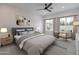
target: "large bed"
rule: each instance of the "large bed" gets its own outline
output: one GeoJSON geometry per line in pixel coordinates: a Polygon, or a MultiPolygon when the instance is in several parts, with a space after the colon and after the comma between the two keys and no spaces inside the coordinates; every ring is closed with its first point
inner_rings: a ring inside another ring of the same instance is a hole
{"type": "Polygon", "coordinates": [[[54,43],[55,39],[56,38],[50,35],[48,35],[34,31],[33,27],[29,27],[27,28],[12,28],[13,36],[15,40],[14,40],[21,51],[22,50],[23,50],[27,52],[29,56],[30,55],[39,55],[43,53],[45,49],[53,43],[54,43]],[[23,34],[24,34],[24,35],[23,36],[23,34]]]}

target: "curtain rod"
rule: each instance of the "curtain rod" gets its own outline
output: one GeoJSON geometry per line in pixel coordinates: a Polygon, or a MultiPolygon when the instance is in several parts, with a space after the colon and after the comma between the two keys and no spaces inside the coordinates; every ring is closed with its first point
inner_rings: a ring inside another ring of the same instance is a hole
{"type": "MultiPolygon", "coordinates": [[[[79,16],[77,15],[70,15],[68,16],[56,17],[55,18],[60,18],[66,17],[75,16],[79,16]]],[[[49,19],[45,19],[43,20],[53,19],[55,19],[53,18],[47,18],[49,19]]]]}

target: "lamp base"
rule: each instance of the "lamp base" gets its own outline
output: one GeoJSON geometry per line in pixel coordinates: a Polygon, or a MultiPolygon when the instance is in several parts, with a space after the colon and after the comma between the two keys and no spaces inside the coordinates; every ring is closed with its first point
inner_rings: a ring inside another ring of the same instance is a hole
{"type": "Polygon", "coordinates": [[[0,37],[2,38],[10,36],[8,33],[0,33],[0,37]]]}

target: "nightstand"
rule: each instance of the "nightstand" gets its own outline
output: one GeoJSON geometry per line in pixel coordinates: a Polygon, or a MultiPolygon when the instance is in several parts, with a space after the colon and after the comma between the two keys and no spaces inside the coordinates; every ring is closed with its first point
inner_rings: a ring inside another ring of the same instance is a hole
{"type": "Polygon", "coordinates": [[[9,36],[5,37],[1,37],[3,38],[0,37],[0,44],[2,46],[3,45],[7,45],[13,42],[12,38],[9,36]]]}

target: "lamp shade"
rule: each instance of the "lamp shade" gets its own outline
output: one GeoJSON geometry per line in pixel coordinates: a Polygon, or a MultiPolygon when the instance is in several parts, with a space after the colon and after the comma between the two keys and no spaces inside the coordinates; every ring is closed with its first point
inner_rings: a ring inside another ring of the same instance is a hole
{"type": "Polygon", "coordinates": [[[7,28],[1,28],[0,32],[4,33],[7,32],[7,28]]]}

